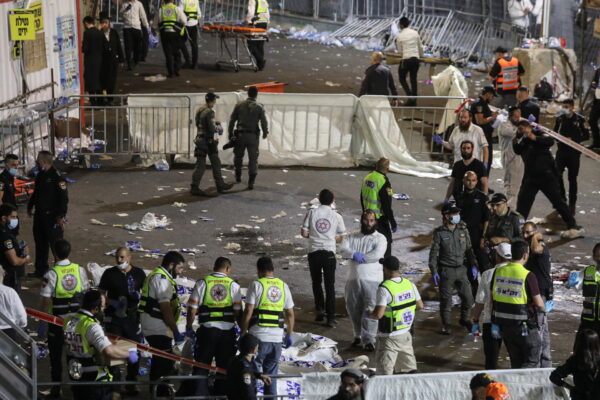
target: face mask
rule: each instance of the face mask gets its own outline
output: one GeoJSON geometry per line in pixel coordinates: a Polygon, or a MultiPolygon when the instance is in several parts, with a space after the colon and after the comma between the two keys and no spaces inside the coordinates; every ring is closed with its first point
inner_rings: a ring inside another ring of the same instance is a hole
{"type": "Polygon", "coordinates": [[[129,264],[128,262],[124,262],[117,265],[117,267],[121,270],[125,270],[129,264]]]}
{"type": "Polygon", "coordinates": [[[556,117],[557,116],[558,117],[569,114],[569,111],[567,109],[563,108],[557,113],[556,117]]]}
{"type": "Polygon", "coordinates": [[[473,153],[462,153],[461,151],[461,157],[465,160],[467,160],[471,158],[473,153]]]}
{"type": "Polygon", "coordinates": [[[8,225],[10,229],[14,229],[17,228],[19,221],[19,220],[15,218],[16,219],[10,219],[8,225]]]}
{"type": "Polygon", "coordinates": [[[10,175],[15,176],[17,175],[18,171],[16,168],[10,168],[8,171],[10,175]]]}
{"type": "Polygon", "coordinates": [[[459,223],[461,219],[460,216],[461,215],[455,215],[451,216],[450,222],[455,225],[459,223]]]}

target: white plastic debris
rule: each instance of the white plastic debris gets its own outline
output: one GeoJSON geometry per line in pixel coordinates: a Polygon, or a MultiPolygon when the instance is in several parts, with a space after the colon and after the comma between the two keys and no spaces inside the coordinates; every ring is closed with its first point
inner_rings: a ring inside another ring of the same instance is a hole
{"type": "Polygon", "coordinates": [[[166,76],[165,76],[161,74],[156,74],[158,75],[149,76],[145,77],[144,80],[150,82],[158,82],[163,81],[167,79],[166,76]]]}
{"type": "Polygon", "coordinates": [[[99,220],[95,219],[91,218],[93,219],[90,219],[90,223],[94,225],[98,225],[105,226],[108,224],[99,220]]]}
{"type": "Polygon", "coordinates": [[[152,213],[146,213],[143,217],[139,223],[137,222],[131,224],[127,224],[122,227],[128,230],[132,230],[151,231],[158,228],[165,228],[172,222],[165,216],[152,213]]]}
{"type": "Polygon", "coordinates": [[[126,217],[130,214],[124,213],[116,213],[117,216],[122,217],[126,217]]]}
{"type": "Polygon", "coordinates": [[[174,202],[171,206],[178,208],[182,208],[187,206],[187,204],[186,203],[178,202],[174,202]]]}
{"type": "Polygon", "coordinates": [[[234,251],[238,251],[241,249],[241,245],[237,243],[233,242],[228,242],[224,247],[225,249],[234,251]]]}
{"type": "Polygon", "coordinates": [[[283,211],[281,211],[277,214],[271,217],[274,219],[275,219],[287,216],[287,213],[286,212],[282,210],[283,211]]]}

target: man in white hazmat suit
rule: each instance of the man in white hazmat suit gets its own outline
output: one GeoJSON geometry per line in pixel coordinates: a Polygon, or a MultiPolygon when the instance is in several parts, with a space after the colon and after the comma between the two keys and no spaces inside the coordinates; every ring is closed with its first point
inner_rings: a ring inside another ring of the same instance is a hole
{"type": "Polygon", "coordinates": [[[362,344],[366,351],[375,351],[375,338],[377,333],[378,321],[367,317],[368,313],[374,310],[376,303],[376,295],[378,287],[383,279],[383,269],[378,260],[384,256],[387,246],[387,241],[384,235],[376,231],[377,222],[375,214],[368,210],[361,215],[361,231],[351,234],[344,238],[340,248],[342,256],[350,260],[348,276],[345,288],[345,297],[346,307],[352,323],[354,335],[352,346],[357,347],[362,344]]]}
{"type": "Polygon", "coordinates": [[[521,110],[516,107],[509,107],[509,118],[500,124],[497,130],[502,154],[502,164],[505,170],[504,177],[504,191],[507,195],[509,204],[516,205],[516,199],[518,195],[523,176],[524,164],[521,156],[515,154],[512,145],[512,140],[517,131],[517,125],[521,118],[521,110]]]}

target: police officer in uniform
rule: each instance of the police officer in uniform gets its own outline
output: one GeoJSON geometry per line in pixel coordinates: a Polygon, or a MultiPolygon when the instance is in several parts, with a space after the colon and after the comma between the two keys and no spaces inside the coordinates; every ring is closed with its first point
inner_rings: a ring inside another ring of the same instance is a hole
{"type": "Polygon", "coordinates": [[[255,86],[248,87],[248,98],[235,106],[230,118],[228,129],[229,140],[234,142],[234,162],[236,182],[241,182],[241,172],[244,155],[247,148],[249,161],[248,165],[249,173],[248,190],[253,189],[257,173],[259,149],[259,122],[263,139],[266,139],[268,132],[268,125],[264,110],[264,106],[256,101],[258,90],[255,86]]]}
{"type": "Polygon", "coordinates": [[[260,340],[248,332],[239,339],[239,348],[240,354],[234,357],[228,365],[226,378],[227,398],[233,400],[256,400],[256,380],[261,379],[265,385],[271,385],[271,378],[256,372],[255,366],[253,361],[258,353],[260,340]]]}
{"type": "Polygon", "coordinates": [[[397,224],[395,220],[391,204],[392,202],[393,191],[389,179],[386,175],[389,171],[390,160],[386,158],[380,158],[377,162],[375,170],[370,173],[364,178],[362,183],[360,199],[363,211],[370,210],[374,212],[377,219],[377,230],[386,237],[387,245],[385,257],[391,256],[392,235],[397,229],[397,224]]]}
{"type": "Polygon", "coordinates": [[[538,104],[531,98],[529,96],[529,89],[524,86],[520,86],[518,89],[516,94],[518,102],[518,109],[520,110],[522,118],[529,120],[532,114],[535,122],[539,122],[540,108],[538,104]]]}
{"type": "Polygon", "coordinates": [[[0,204],[11,204],[17,208],[14,181],[18,172],[19,162],[19,158],[14,154],[7,154],[4,160],[4,169],[0,175],[0,204]]]}
{"type": "MultiPolygon", "coordinates": [[[[274,266],[270,257],[261,257],[257,262],[257,270],[259,279],[251,284],[248,289],[241,329],[242,334],[249,332],[257,337],[260,341],[259,351],[255,359],[256,370],[262,374],[269,375],[277,374],[281,354],[282,344],[289,348],[293,342],[292,335],[294,331],[295,320],[293,307],[294,303],[288,285],[274,275],[274,266]],[[287,326],[287,331],[284,338],[284,321],[287,326]]],[[[264,395],[277,395],[277,382],[273,378],[271,384],[265,384],[264,395]]]]}
{"type": "Polygon", "coordinates": [[[489,205],[492,211],[487,229],[484,234],[484,237],[488,248],[495,246],[501,243],[510,243],[517,239],[522,238],[521,230],[521,226],[525,223],[525,219],[517,212],[511,209],[507,204],[508,200],[506,196],[502,193],[494,193],[489,201],[489,205]]]}
{"type": "MultiPolygon", "coordinates": [[[[232,267],[230,259],[223,257],[218,257],[214,264],[213,273],[197,281],[188,300],[186,335],[196,338],[196,346],[194,354],[195,360],[205,364],[211,365],[214,357],[216,363],[216,367],[226,369],[228,364],[235,355],[236,351],[236,335],[234,327],[235,322],[241,322],[241,296],[240,285],[230,277],[232,267]],[[192,325],[197,314],[200,326],[194,334],[192,325]]],[[[196,382],[192,381],[196,390],[190,395],[201,396],[209,396],[208,379],[201,379],[196,382]]],[[[215,386],[213,395],[218,396],[227,394],[222,377],[218,377],[215,382],[215,386]]],[[[194,367],[194,375],[207,376],[208,370],[194,367]]]]}
{"type": "Polygon", "coordinates": [[[493,145],[492,136],[494,129],[492,125],[498,116],[498,112],[492,112],[489,105],[495,96],[497,96],[496,92],[492,86],[485,86],[482,90],[481,94],[471,105],[470,109],[473,116],[474,123],[480,127],[481,127],[488,143],[488,160],[484,162],[488,177],[491,168],[493,157],[493,145]]]}
{"type": "Polygon", "coordinates": [[[33,216],[33,233],[36,250],[35,271],[27,276],[42,278],[49,268],[48,261],[49,249],[53,250],[54,258],[57,259],[54,249],[55,240],[62,239],[66,220],[68,198],[67,183],[53,166],[54,155],[47,151],[39,151],[37,158],[38,172],[35,182],[35,190],[28,203],[27,210],[29,216],[33,216]]]}
{"type": "Polygon", "coordinates": [[[163,50],[165,57],[167,69],[167,77],[171,78],[175,76],[179,76],[180,62],[180,53],[183,47],[183,36],[185,33],[185,27],[187,19],[183,11],[173,3],[173,0],[165,0],[159,11],[159,27],[163,50]]]}
{"type": "Polygon", "coordinates": [[[0,206],[0,263],[4,268],[5,272],[4,281],[4,285],[11,287],[18,293],[22,292],[19,277],[19,269],[28,263],[30,258],[27,252],[27,248],[21,248],[13,231],[18,227],[19,220],[17,214],[17,210],[11,203],[5,203],[0,206]]]}
{"type": "MultiPolygon", "coordinates": [[[[81,310],[65,318],[63,327],[65,344],[67,352],[67,365],[71,379],[80,382],[112,382],[112,377],[107,367],[106,359],[126,359],[133,364],[138,363],[138,354],[136,349],[125,350],[118,346],[111,343],[105,335],[101,325],[102,314],[106,301],[99,291],[91,290],[83,296],[81,310]]],[[[110,386],[94,385],[73,385],[72,390],[75,399],[96,400],[104,400],[109,390],[110,386]]]]}
{"type": "Polygon", "coordinates": [[[407,373],[417,372],[417,365],[412,344],[412,337],[410,331],[416,315],[416,310],[424,307],[422,300],[416,287],[411,281],[400,276],[400,262],[396,257],[392,256],[378,260],[383,266],[385,280],[379,286],[376,299],[376,306],[370,315],[372,319],[379,320],[376,359],[377,373],[381,375],[393,375],[396,366],[396,372],[407,373]]]}
{"type": "MultiPolygon", "coordinates": [[[[160,350],[171,352],[174,340],[176,347],[184,343],[184,335],[178,331],[177,323],[181,314],[181,307],[177,292],[177,285],[174,279],[181,273],[185,261],[182,255],[175,251],[169,251],[163,258],[161,265],[149,274],[146,278],[143,285],[139,304],[139,308],[142,332],[149,345],[160,350]]],[[[149,377],[151,381],[155,381],[162,376],[170,375],[174,364],[173,361],[153,355],[149,377]]],[[[165,396],[169,395],[168,385],[160,385],[157,390],[157,396],[165,396]]]]}
{"type": "MultiPolygon", "coordinates": [[[[115,253],[116,265],[104,271],[99,284],[99,289],[107,298],[106,316],[103,321],[107,332],[141,343],[141,333],[138,309],[138,304],[141,294],[141,290],[147,274],[141,269],[131,265],[131,251],[124,247],[119,247],[115,253]]],[[[127,364],[127,373],[125,381],[135,381],[138,374],[139,364],[127,364]]],[[[121,373],[120,366],[111,368],[111,372],[117,381],[121,380],[121,373]]],[[[139,392],[134,385],[127,385],[124,392],[129,395],[135,395],[139,392]]],[[[116,386],[111,386],[116,393],[120,389],[116,386]]]]}
{"type": "Polygon", "coordinates": [[[508,56],[508,52],[505,48],[499,47],[494,51],[496,60],[490,71],[489,78],[494,82],[496,90],[500,96],[500,101],[497,101],[495,105],[498,107],[502,107],[506,105],[513,106],[516,104],[516,92],[520,85],[520,76],[526,72],[517,57],[512,56],[508,56]]]}
{"type": "MultiPolygon", "coordinates": [[[[593,247],[593,261],[596,263],[587,267],[583,270],[582,294],[584,299],[580,325],[579,329],[579,333],[586,329],[592,329],[600,335],[600,242],[593,247]]],[[[570,278],[567,287],[574,287],[576,282],[571,282],[570,278]]]]}
{"type": "MultiPolygon", "coordinates": [[[[83,267],[71,262],[68,258],[71,251],[71,246],[66,240],[58,239],[54,246],[56,256],[58,260],[55,266],[44,275],[40,292],[42,299],[40,310],[62,318],[80,309],[82,293],[89,289],[89,283],[87,275],[83,267]]],[[[44,339],[48,328],[48,346],[50,357],[50,364],[51,380],[59,383],[62,379],[63,328],[52,324],[48,327],[45,322],[40,322],[38,326],[38,339],[44,339]]],[[[50,393],[50,397],[60,397],[60,386],[53,386],[50,393]]]]}
{"type": "Polygon", "coordinates": [[[492,333],[499,331],[508,351],[512,368],[539,368],[541,349],[541,342],[537,320],[537,311],[545,312],[546,308],[540,295],[537,280],[534,274],[527,270],[524,266],[529,256],[529,245],[520,239],[511,244],[512,262],[506,265],[497,267],[492,278],[492,333]]]}
{"type": "MultiPolygon", "coordinates": [[[[270,19],[269,6],[267,0],[249,0],[246,19],[247,24],[257,28],[264,29],[266,30],[270,19]]],[[[261,39],[249,40],[247,41],[248,47],[257,64],[258,70],[263,70],[266,63],[264,56],[264,44],[267,38],[259,38],[261,39]]]]}
{"type": "Polygon", "coordinates": [[[472,324],[469,317],[469,311],[473,303],[473,296],[467,273],[476,276],[478,272],[477,263],[471,244],[469,232],[466,225],[461,221],[459,208],[452,204],[445,204],[442,210],[443,225],[433,230],[433,241],[429,256],[429,265],[433,278],[434,285],[440,287],[440,311],[442,322],[442,334],[450,335],[450,315],[452,304],[452,296],[453,288],[456,287],[461,301],[461,314],[459,323],[470,332],[472,324]],[[465,267],[465,258],[468,263],[465,267]]]}
{"type": "Polygon", "coordinates": [[[198,25],[201,14],[199,6],[198,0],[182,0],[184,13],[187,19],[186,26],[186,31],[187,35],[184,35],[184,42],[182,45],[182,51],[185,62],[184,68],[195,69],[198,62],[198,37],[199,33],[198,29],[199,25],[198,25]],[[186,45],[187,41],[190,41],[191,53],[191,60],[186,45]]]}
{"type": "Polygon", "coordinates": [[[232,188],[232,184],[224,182],[221,170],[221,163],[218,154],[218,136],[223,132],[220,123],[215,123],[215,114],[214,107],[219,96],[212,92],[210,92],[205,95],[206,104],[200,107],[197,112],[195,118],[196,124],[198,131],[195,141],[196,166],[192,176],[191,195],[204,195],[203,191],[199,189],[199,185],[206,168],[206,157],[208,156],[210,160],[214,180],[219,193],[232,188]]]}

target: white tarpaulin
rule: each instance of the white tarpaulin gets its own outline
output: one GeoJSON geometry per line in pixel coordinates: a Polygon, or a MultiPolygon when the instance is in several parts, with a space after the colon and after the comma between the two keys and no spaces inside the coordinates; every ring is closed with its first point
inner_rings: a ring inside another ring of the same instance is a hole
{"type": "MultiPolygon", "coordinates": [[[[295,165],[340,168],[346,168],[361,164],[371,165],[380,157],[388,157],[391,161],[391,171],[425,177],[447,177],[450,172],[443,164],[417,161],[410,155],[392,109],[386,99],[368,96],[360,99],[350,94],[285,94],[261,93],[257,100],[265,106],[269,127],[268,140],[260,140],[260,165],[277,166],[291,166],[295,165]]],[[[153,95],[128,97],[128,115],[130,131],[135,150],[147,154],[171,153],[193,157],[193,140],[196,134],[195,124],[187,121],[193,121],[196,109],[204,100],[204,94],[183,94],[169,96],[153,95]]],[[[215,108],[217,120],[221,122],[226,132],[230,115],[236,102],[245,98],[244,93],[218,93],[221,97],[215,108]]],[[[219,154],[223,163],[231,165],[233,156],[232,151],[224,151],[219,154]]],[[[220,147],[227,141],[226,133],[220,142],[220,147]]]]}
{"type": "MultiPolygon", "coordinates": [[[[460,97],[464,99],[468,98],[468,85],[463,75],[459,69],[453,66],[449,66],[437,75],[432,76],[432,82],[435,95],[437,96],[460,97]]],[[[456,116],[453,110],[457,109],[464,101],[460,99],[448,99],[446,106],[446,110],[438,127],[436,132],[439,134],[443,134],[448,127],[456,122],[456,116]]]]}
{"type": "MultiPolygon", "coordinates": [[[[438,373],[383,376],[377,376],[368,380],[365,387],[365,400],[398,399],[425,400],[463,400],[472,398],[469,383],[473,376],[480,371],[438,373]]],[[[512,399],[543,400],[559,400],[564,398],[559,394],[563,390],[553,385],[548,379],[553,368],[543,369],[521,369],[488,371],[494,379],[505,384],[508,389],[512,399]]],[[[312,400],[324,400],[336,393],[340,383],[339,374],[325,373],[303,374],[302,387],[302,392],[304,396],[312,400]]]]}

